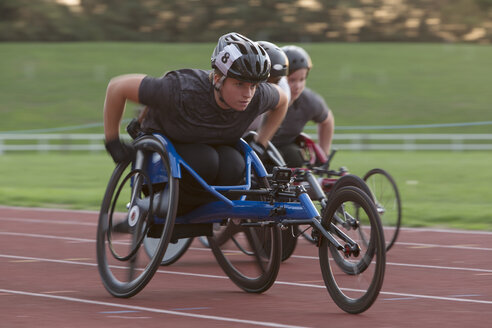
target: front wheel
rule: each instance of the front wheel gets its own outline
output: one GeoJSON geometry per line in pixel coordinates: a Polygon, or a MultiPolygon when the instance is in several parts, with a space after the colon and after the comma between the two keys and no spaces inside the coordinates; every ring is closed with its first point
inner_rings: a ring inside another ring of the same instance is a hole
{"type": "Polygon", "coordinates": [[[331,196],[330,200],[322,215],[322,224],[336,240],[343,246],[339,249],[326,238],[322,236],[319,251],[319,256],[321,269],[326,288],[336,304],[344,311],[354,314],[364,312],[373,304],[379,293],[383,283],[385,268],[385,247],[384,236],[380,219],[374,204],[367,194],[358,188],[351,186],[340,188],[331,196]],[[361,239],[361,234],[349,225],[335,224],[340,218],[351,218],[356,208],[359,214],[365,223],[363,227],[366,236],[370,236],[368,245],[361,239]],[[329,260],[332,256],[334,261],[329,260]]]}

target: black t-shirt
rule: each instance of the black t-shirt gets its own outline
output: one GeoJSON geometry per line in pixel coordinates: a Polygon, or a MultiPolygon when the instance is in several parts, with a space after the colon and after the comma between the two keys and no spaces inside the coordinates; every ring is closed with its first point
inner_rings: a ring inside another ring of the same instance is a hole
{"type": "Polygon", "coordinates": [[[210,71],[194,69],[184,69],[171,72],[160,78],[146,77],[142,80],[139,90],[139,102],[148,106],[149,110],[142,124],[144,132],[161,132],[174,141],[180,143],[228,144],[233,145],[238,141],[256,117],[268,110],[275,108],[279,100],[279,93],[273,86],[267,83],[259,84],[252,100],[244,112],[231,109],[224,110],[217,105],[214,96],[214,89],[209,77],[210,71]]]}
{"type": "Polygon", "coordinates": [[[288,109],[287,113],[280,127],[272,139],[272,143],[277,146],[284,146],[294,142],[297,137],[303,130],[308,121],[312,121],[319,123],[323,122],[328,116],[330,110],[321,96],[316,93],[309,88],[305,88],[301,94],[288,109]]]}

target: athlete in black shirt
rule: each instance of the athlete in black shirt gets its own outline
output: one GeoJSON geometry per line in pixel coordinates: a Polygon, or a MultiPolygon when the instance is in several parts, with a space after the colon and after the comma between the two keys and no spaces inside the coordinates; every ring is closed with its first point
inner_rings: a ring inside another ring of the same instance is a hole
{"type": "MultiPolygon", "coordinates": [[[[259,130],[254,149],[261,153],[283,120],[287,109],[287,97],[279,87],[265,82],[269,76],[270,62],[265,50],[249,39],[237,33],[230,33],[220,37],[211,57],[212,71],[185,69],[170,72],[158,79],[140,74],[118,76],[112,79],[108,85],[104,107],[104,127],[106,148],[115,162],[120,162],[133,155],[131,147],[119,140],[119,128],[125,105],[128,100],[148,106],[148,111],[142,123],[142,130],[147,133],[155,132],[162,133],[171,139],[179,154],[209,185],[231,185],[238,184],[242,178],[245,166],[243,157],[234,146],[249,126],[258,115],[267,112],[264,123],[259,130]]],[[[207,201],[197,182],[184,169],[180,185],[180,203],[177,214],[185,212],[207,201]]]]}

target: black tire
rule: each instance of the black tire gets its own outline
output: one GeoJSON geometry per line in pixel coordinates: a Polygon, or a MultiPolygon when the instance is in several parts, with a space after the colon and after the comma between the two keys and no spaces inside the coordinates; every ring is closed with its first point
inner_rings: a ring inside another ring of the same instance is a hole
{"type": "MultiPolygon", "coordinates": [[[[160,265],[165,266],[171,265],[181,258],[188,249],[193,241],[194,238],[183,238],[174,243],[169,243],[160,265]]],[[[149,257],[153,257],[157,249],[159,242],[159,238],[151,238],[146,236],[143,241],[145,250],[149,257]]]]}
{"type": "Polygon", "coordinates": [[[340,225],[336,225],[340,230],[354,240],[360,248],[360,252],[351,254],[347,258],[344,250],[338,250],[326,237],[321,237],[319,252],[321,270],[326,287],[334,302],[343,310],[349,313],[355,314],[363,312],[373,304],[380,292],[384,278],[386,257],[385,250],[384,235],[378,213],[374,204],[367,194],[355,187],[349,186],[337,190],[332,196],[322,215],[322,224],[341,245],[345,246],[348,242],[335,233],[332,223],[334,222],[334,216],[342,208],[359,207],[366,217],[368,222],[365,228],[370,236],[370,245],[366,248],[359,234],[351,229],[346,229],[340,225]],[[346,266],[351,265],[352,273],[347,275],[346,269],[332,263],[329,258],[335,254],[337,252],[347,262],[346,266]],[[362,261],[366,262],[362,271],[360,268],[362,261]],[[367,252],[373,252],[368,256],[367,252]]]}
{"type": "Polygon", "coordinates": [[[370,197],[372,199],[372,195],[371,190],[364,180],[356,175],[349,174],[341,177],[337,180],[333,186],[328,194],[328,202],[330,199],[331,195],[333,195],[335,191],[341,188],[348,186],[353,186],[358,188],[367,193],[370,197]]]}
{"type": "Polygon", "coordinates": [[[178,180],[169,175],[163,191],[168,193],[167,204],[162,204],[166,212],[165,217],[156,218],[152,212],[154,195],[149,176],[145,173],[147,159],[155,152],[160,156],[165,171],[170,173],[170,165],[167,153],[163,151],[163,146],[157,139],[151,136],[145,136],[134,142],[137,157],[131,162],[121,163],[117,165],[109,181],[101,206],[97,231],[97,241],[96,245],[98,268],[104,286],[112,296],[125,298],[133,296],[143,289],[150,280],[159,266],[172,234],[178,203],[178,180]],[[157,251],[149,257],[142,246],[143,240],[155,222],[160,219],[162,226],[162,233],[156,247],[157,251]],[[125,226],[124,231],[117,231],[116,227],[125,226]]]}
{"type": "Polygon", "coordinates": [[[363,178],[370,189],[372,193],[378,212],[380,216],[384,231],[386,243],[386,251],[390,250],[394,244],[398,236],[401,224],[401,220],[402,212],[400,195],[396,183],[390,174],[386,171],[378,167],[367,172],[363,178]]]}
{"type": "MultiPolygon", "coordinates": [[[[277,225],[271,226],[262,226],[248,227],[242,226],[237,222],[229,221],[224,232],[219,233],[218,236],[208,237],[208,243],[220,266],[233,283],[247,292],[254,293],[261,293],[269,289],[275,281],[279,270],[282,253],[282,242],[280,229],[277,225]]],[[[261,185],[266,186],[268,182],[262,178],[261,185]]]]}
{"type": "Polygon", "coordinates": [[[281,230],[282,238],[282,262],[285,261],[292,256],[297,244],[297,240],[298,236],[295,234],[297,234],[299,230],[297,225],[291,225],[293,226],[289,226],[286,230],[281,230]]]}

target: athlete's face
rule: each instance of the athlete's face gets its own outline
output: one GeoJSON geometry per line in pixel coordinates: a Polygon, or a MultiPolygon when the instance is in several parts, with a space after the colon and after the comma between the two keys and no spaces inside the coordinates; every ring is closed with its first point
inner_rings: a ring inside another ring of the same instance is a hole
{"type": "Polygon", "coordinates": [[[229,106],[235,110],[240,111],[244,111],[247,107],[251,101],[255,93],[257,85],[252,83],[242,81],[231,78],[226,78],[222,86],[221,92],[226,104],[225,104],[219,100],[218,102],[221,107],[225,108],[229,108],[229,106]]]}
{"type": "Polygon", "coordinates": [[[291,74],[288,77],[288,82],[291,92],[291,103],[297,99],[305,88],[306,80],[308,72],[308,69],[304,68],[295,71],[291,74]]]}

